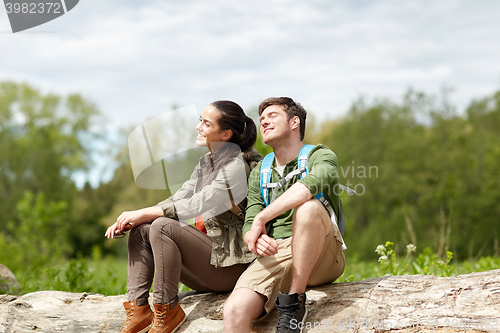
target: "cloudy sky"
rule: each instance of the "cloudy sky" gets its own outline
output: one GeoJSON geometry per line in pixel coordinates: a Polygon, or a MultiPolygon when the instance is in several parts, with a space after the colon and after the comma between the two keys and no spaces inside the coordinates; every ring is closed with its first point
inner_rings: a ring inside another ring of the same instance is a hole
{"type": "Polygon", "coordinates": [[[171,108],[173,104],[180,106],[195,104],[199,110],[215,99],[232,99],[248,110],[268,96],[291,96],[321,119],[338,117],[346,112],[353,101],[359,96],[400,98],[409,87],[436,94],[443,85],[455,87],[451,99],[462,111],[472,98],[479,98],[500,89],[500,1],[464,1],[453,0],[419,1],[314,0],[310,1],[279,0],[227,1],[166,1],[112,1],[82,0],[74,9],[56,20],[21,33],[12,34],[5,8],[0,8],[0,80],[26,81],[45,92],[63,94],[78,92],[95,102],[107,118],[110,127],[136,125],[171,108]]]}

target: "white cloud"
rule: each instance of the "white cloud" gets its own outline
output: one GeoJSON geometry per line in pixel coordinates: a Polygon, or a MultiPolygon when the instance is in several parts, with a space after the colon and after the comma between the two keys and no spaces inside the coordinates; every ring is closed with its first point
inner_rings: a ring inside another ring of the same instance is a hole
{"type": "MultiPolygon", "coordinates": [[[[452,98],[463,109],[471,98],[480,96],[498,89],[500,74],[500,24],[496,18],[500,4],[494,1],[471,2],[465,1],[378,1],[312,2],[288,1],[271,2],[260,0],[252,2],[216,1],[176,1],[108,2],[83,0],[69,13],[32,31],[52,31],[56,33],[0,34],[0,80],[12,79],[29,81],[42,89],[59,93],[80,92],[95,101],[114,126],[135,124],[169,109],[174,102],[180,105],[197,104],[199,109],[217,98],[233,99],[246,108],[257,105],[264,98],[274,95],[290,95],[321,117],[337,117],[345,112],[358,95],[400,97],[409,86],[435,93],[443,83],[457,88],[452,98]]],[[[8,30],[5,13],[0,11],[0,30],[8,30]]]]}

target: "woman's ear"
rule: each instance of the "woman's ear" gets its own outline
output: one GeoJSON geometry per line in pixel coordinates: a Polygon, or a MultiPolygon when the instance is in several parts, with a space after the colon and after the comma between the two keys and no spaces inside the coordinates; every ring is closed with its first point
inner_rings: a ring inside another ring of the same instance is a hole
{"type": "Polygon", "coordinates": [[[223,132],[222,139],[224,141],[225,141],[229,142],[231,138],[233,133],[232,134],[232,130],[226,130],[223,132]]]}

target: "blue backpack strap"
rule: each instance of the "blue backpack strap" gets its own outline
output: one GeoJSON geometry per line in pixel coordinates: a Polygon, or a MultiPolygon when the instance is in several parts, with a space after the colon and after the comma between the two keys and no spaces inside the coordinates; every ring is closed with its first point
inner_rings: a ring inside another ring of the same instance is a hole
{"type": "Polygon", "coordinates": [[[305,173],[301,173],[300,178],[302,179],[308,172],[307,161],[307,157],[310,152],[315,146],[313,145],[303,145],[303,147],[302,147],[298,157],[298,168],[304,167],[305,169],[305,173]]]}
{"type": "Polygon", "coordinates": [[[266,208],[269,204],[269,191],[266,184],[270,183],[271,179],[271,169],[272,163],[274,159],[274,153],[269,153],[269,154],[265,156],[262,162],[260,170],[260,188],[262,197],[266,206],[266,208]]]}
{"type": "MultiPolygon", "coordinates": [[[[262,197],[267,208],[269,204],[269,189],[277,186],[280,187],[284,185],[280,182],[290,180],[292,176],[298,175],[293,172],[300,172],[300,178],[302,179],[309,171],[307,165],[307,158],[312,149],[316,146],[312,145],[303,145],[298,157],[298,168],[277,183],[271,183],[271,168],[274,157],[274,153],[271,153],[265,156],[262,162],[260,172],[260,188],[262,197]],[[290,179],[286,179],[289,175],[290,179]]],[[[341,232],[342,238],[345,230],[345,224],[342,212],[342,203],[340,200],[340,221],[337,221],[337,217],[333,209],[322,192],[321,192],[315,196],[325,207],[329,212],[333,223],[335,223],[341,232]]],[[[342,249],[346,249],[345,243],[343,241],[342,249]]],[[[351,191],[355,193],[352,189],[351,191]]]]}
{"type": "MultiPolygon", "coordinates": [[[[309,171],[307,165],[307,157],[312,149],[316,146],[312,145],[303,145],[303,146],[299,154],[298,161],[298,166],[299,168],[304,167],[305,169],[305,173],[301,173],[300,178],[302,179],[309,171]]],[[[322,192],[320,192],[314,197],[324,204],[326,202],[327,202],[325,197],[322,192]]]]}

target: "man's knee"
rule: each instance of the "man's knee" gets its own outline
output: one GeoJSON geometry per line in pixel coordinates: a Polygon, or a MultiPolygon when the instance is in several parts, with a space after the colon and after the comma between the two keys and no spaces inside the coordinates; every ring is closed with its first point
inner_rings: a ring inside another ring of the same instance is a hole
{"type": "Polygon", "coordinates": [[[231,328],[236,328],[240,326],[242,321],[250,321],[245,319],[245,300],[237,296],[234,291],[225,302],[223,310],[224,326],[231,331],[231,328]]]}
{"type": "Polygon", "coordinates": [[[264,306],[266,297],[250,289],[244,288],[239,288],[234,290],[226,301],[223,311],[225,326],[239,325],[244,324],[249,324],[261,314],[264,310],[264,306]]]}
{"type": "Polygon", "coordinates": [[[309,200],[296,207],[293,218],[293,223],[319,224],[323,224],[329,220],[329,215],[322,203],[318,200],[314,198],[309,200]]]}
{"type": "Polygon", "coordinates": [[[226,301],[223,308],[223,313],[224,321],[230,322],[234,321],[235,318],[238,318],[241,307],[239,306],[238,305],[238,301],[234,298],[236,297],[232,297],[232,293],[229,298],[226,301]]]}

